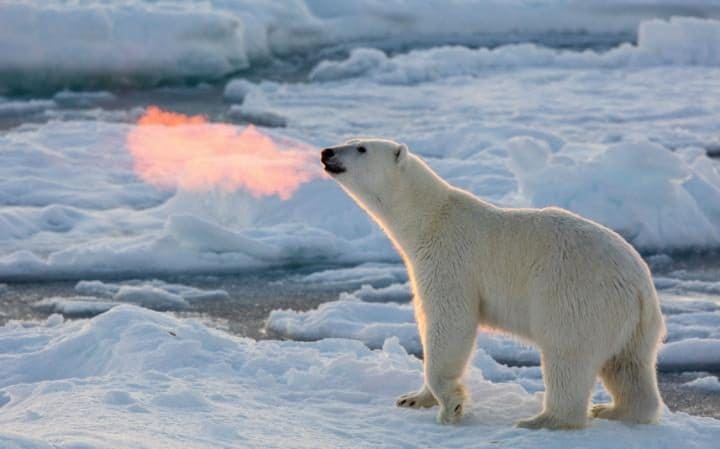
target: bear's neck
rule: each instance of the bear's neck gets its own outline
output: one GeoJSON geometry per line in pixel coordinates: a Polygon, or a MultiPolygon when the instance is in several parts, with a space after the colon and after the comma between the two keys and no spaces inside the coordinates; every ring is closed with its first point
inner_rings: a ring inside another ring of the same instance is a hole
{"type": "Polygon", "coordinates": [[[432,171],[425,163],[413,155],[409,155],[406,170],[413,176],[399,176],[392,190],[385,201],[374,204],[371,211],[376,220],[390,237],[401,252],[404,258],[416,248],[433,235],[444,210],[447,206],[453,188],[432,171]]]}

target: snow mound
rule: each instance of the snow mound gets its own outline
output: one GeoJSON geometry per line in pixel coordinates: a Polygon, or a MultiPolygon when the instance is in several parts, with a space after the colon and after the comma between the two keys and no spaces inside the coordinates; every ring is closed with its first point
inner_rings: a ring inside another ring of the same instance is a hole
{"type": "Polygon", "coordinates": [[[245,79],[239,78],[230,80],[225,86],[223,96],[226,101],[233,103],[242,103],[251,92],[257,91],[258,87],[257,85],[245,79]]]}
{"type": "MultiPolygon", "coordinates": [[[[384,339],[397,336],[401,345],[410,353],[420,355],[422,350],[412,306],[408,304],[368,302],[358,300],[354,294],[342,294],[340,300],[323,304],[316,309],[302,312],[290,310],[275,310],[270,313],[265,327],[271,335],[299,340],[313,341],[328,338],[347,338],[361,341],[372,348],[380,348],[384,339]]],[[[711,300],[690,299],[682,296],[662,295],[661,300],[667,328],[667,342],[659,354],[659,369],[667,371],[692,370],[711,370],[720,368],[720,307],[711,300]]],[[[539,353],[532,347],[524,344],[509,336],[480,330],[477,341],[478,347],[498,362],[516,365],[539,365],[539,353]]]]}
{"type": "Polygon", "coordinates": [[[346,268],[336,268],[318,271],[304,276],[299,279],[300,282],[333,286],[345,285],[349,286],[367,284],[385,284],[398,282],[407,280],[407,273],[405,267],[399,264],[373,263],[365,263],[354,267],[346,268]]]}
{"type": "Polygon", "coordinates": [[[709,392],[720,393],[720,382],[717,376],[705,376],[696,379],[692,381],[685,383],[684,385],[689,387],[709,392]]]}
{"type": "Polygon", "coordinates": [[[0,118],[14,117],[15,118],[35,115],[57,107],[57,104],[51,100],[18,100],[10,101],[0,97],[0,118]]]}
{"type": "Polygon", "coordinates": [[[79,92],[67,90],[63,90],[55,94],[53,97],[55,103],[62,107],[69,108],[80,108],[101,107],[109,105],[117,99],[112,93],[105,91],[99,91],[79,92]]]}
{"type": "Polygon", "coordinates": [[[397,410],[394,398],[422,384],[421,361],[407,354],[395,339],[388,339],[379,350],[371,350],[358,342],[337,339],[311,343],[243,340],[212,330],[195,320],[184,320],[131,306],[120,306],[89,321],[66,322],[51,326],[25,326],[17,323],[0,328],[0,444],[3,448],[46,449],[154,448],[167,446],[189,448],[238,447],[288,448],[288,443],[301,448],[442,446],[448,448],[492,445],[501,440],[515,447],[606,447],[609,440],[627,448],[672,447],[714,448],[720,435],[720,422],[666,411],[659,425],[629,427],[615,422],[596,420],[587,430],[563,433],[534,432],[512,428],[512,423],[539,411],[542,393],[528,393],[522,385],[541,388],[538,369],[513,369],[497,365],[479,351],[466,377],[472,396],[464,426],[449,428],[434,423],[435,410],[397,410]],[[498,383],[487,380],[483,373],[498,377],[498,383]],[[303,403],[303,413],[289,405],[303,403]]]}
{"type": "Polygon", "coordinates": [[[66,317],[91,317],[107,311],[120,304],[114,301],[104,301],[94,297],[77,296],[73,297],[51,297],[40,300],[33,304],[33,307],[66,317]]]}
{"type": "Polygon", "coordinates": [[[402,303],[409,302],[412,295],[409,282],[399,283],[391,284],[385,287],[376,288],[369,284],[362,284],[359,289],[349,293],[345,292],[341,293],[340,300],[357,300],[369,302],[395,302],[402,303]]]}
{"type": "Polygon", "coordinates": [[[454,76],[472,76],[491,69],[513,69],[531,67],[592,68],[643,67],[661,65],[691,65],[720,66],[720,21],[709,19],[683,18],[673,18],[668,21],[654,20],[643,22],[639,28],[637,45],[625,44],[605,52],[557,50],[528,43],[502,46],[494,49],[484,48],[475,49],[458,46],[447,46],[415,51],[390,57],[379,49],[361,48],[353,50],[348,58],[342,61],[323,61],[315,67],[309,76],[311,80],[326,81],[357,77],[368,77],[382,83],[401,84],[411,84],[454,76]]]}
{"type": "Polygon", "coordinates": [[[720,246],[720,176],[716,170],[710,177],[695,167],[702,165],[712,168],[714,164],[706,155],[695,152],[671,151],[659,145],[648,142],[622,143],[607,146],[598,152],[587,154],[559,151],[554,153],[545,143],[530,137],[519,137],[508,140],[508,147],[512,161],[510,167],[519,181],[520,195],[534,207],[559,206],[603,224],[619,232],[640,249],[677,249],[681,246],[698,248],[720,246]]]}
{"type": "Polygon", "coordinates": [[[225,290],[206,290],[181,284],[173,284],[158,280],[142,281],[136,280],[132,280],[121,283],[109,283],[98,281],[80,281],[76,284],[75,289],[78,293],[86,295],[93,295],[101,297],[111,297],[116,300],[120,300],[127,296],[132,296],[132,292],[139,292],[144,291],[151,292],[156,291],[179,298],[183,301],[189,302],[220,299],[228,299],[229,295],[225,290]]]}
{"type": "Polygon", "coordinates": [[[106,311],[121,304],[132,304],[155,310],[179,310],[189,307],[192,302],[222,299],[228,299],[228,293],[223,290],[205,290],[185,285],[168,283],[158,280],[143,281],[137,280],[132,280],[121,283],[107,283],[99,281],[81,281],[76,284],[75,289],[80,296],[68,297],[52,297],[41,300],[34,304],[35,307],[68,316],[93,316],[106,311]]]}
{"type": "Polygon", "coordinates": [[[670,289],[687,292],[695,292],[714,295],[720,295],[720,282],[705,281],[697,280],[686,280],[659,276],[654,278],[654,282],[657,289],[670,289]]]}
{"type": "Polygon", "coordinates": [[[118,82],[152,84],[164,79],[181,79],[185,77],[215,78],[249,66],[249,52],[253,45],[253,36],[235,19],[211,8],[194,5],[166,4],[141,1],[123,2],[90,2],[69,4],[57,2],[11,2],[0,5],[0,40],[2,44],[0,54],[0,78],[10,87],[25,90],[60,86],[70,82],[80,84],[81,77],[96,78],[99,85],[104,75],[118,82]]]}

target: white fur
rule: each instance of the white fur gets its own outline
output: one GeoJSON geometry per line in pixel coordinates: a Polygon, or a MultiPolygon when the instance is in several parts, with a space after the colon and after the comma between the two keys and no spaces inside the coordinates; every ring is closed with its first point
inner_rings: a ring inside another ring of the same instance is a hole
{"type": "Polygon", "coordinates": [[[404,145],[381,139],[353,140],[336,147],[330,164],[341,165],[346,171],[332,175],[351,196],[379,223],[395,244],[406,263],[413,287],[415,308],[424,354],[425,384],[420,391],[399,397],[398,406],[427,407],[440,404],[439,422],[454,423],[462,417],[465,392],[460,380],[474,346],[478,324],[489,325],[535,343],[542,352],[542,367],[546,389],[543,410],[536,416],[518,423],[520,427],[562,429],[581,428],[587,425],[589,398],[598,374],[613,397],[614,403],[594,406],[592,416],[641,423],[656,422],[661,409],[655,370],[657,348],[665,328],[649,270],[637,252],[615,232],[562,209],[500,209],[446,183],[404,145]]]}

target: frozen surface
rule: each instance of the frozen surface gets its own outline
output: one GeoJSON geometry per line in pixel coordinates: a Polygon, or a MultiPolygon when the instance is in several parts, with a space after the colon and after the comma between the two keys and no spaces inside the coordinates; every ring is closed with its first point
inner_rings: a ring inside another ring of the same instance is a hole
{"type": "Polygon", "coordinates": [[[410,84],[454,76],[466,76],[497,68],[518,69],[531,67],[594,68],[600,69],[665,65],[695,65],[720,66],[720,21],[689,18],[674,18],[669,21],[656,20],[643,22],[639,28],[637,45],[625,44],[603,53],[592,52],[562,51],[527,43],[494,48],[440,47],[424,50],[417,50],[389,58],[381,50],[366,48],[355,49],[345,61],[322,61],[310,74],[311,79],[323,81],[354,77],[369,77],[381,83],[400,84],[410,84]]]}
{"type": "Polygon", "coordinates": [[[693,163],[713,164],[704,155],[695,153],[686,159],[683,151],[671,152],[656,144],[647,142],[610,145],[596,154],[582,156],[562,150],[554,152],[542,141],[529,137],[511,139],[508,143],[512,161],[511,168],[518,178],[521,194],[533,207],[561,206],[620,231],[639,248],[650,248],[686,246],[695,247],[717,247],[720,243],[720,184],[707,183],[702,174],[693,170],[693,163]],[[665,241],[670,234],[674,241],[665,241]],[[696,157],[702,158],[703,162],[695,161],[696,157]],[[694,188],[698,184],[708,188],[694,188]]]}
{"type": "Polygon", "coordinates": [[[694,388],[705,391],[712,392],[720,392],[720,382],[717,376],[703,376],[692,381],[685,383],[685,385],[694,388]]]}
{"type": "MultiPolygon", "coordinates": [[[[387,337],[395,336],[408,352],[420,355],[422,350],[411,303],[401,302],[383,302],[383,292],[387,294],[384,301],[407,301],[407,285],[394,284],[382,289],[376,289],[367,285],[353,292],[341,294],[339,301],[322,304],[317,309],[301,312],[290,310],[276,310],[271,312],[267,322],[267,329],[272,335],[301,340],[317,340],[325,338],[347,338],[361,341],[372,348],[380,348],[387,337]],[[405,292],[405,299],[397,295],[398,291],[405,292]]],[[[671,371],[692,370],[712,370],[720,368],[720,304],[711,298],[701,299],[662,293],[661,300],[667,331],[666,342],[659,354],[659,369],[671,371]]],[[[486,329],[481,329],[477,341],[479,347],[496,360],[505,363],[525,365],[538,365],[540,360],[538,352],[532,347],[509,336],[496,333],[486,329]]]]}
{"type": "MultiPolygon", "coordinates": [[[[127,2],[93,0],[84,2],[31,0],[3,2],[0,6],[0,76],[11,89],[39,90],[64,83],[125,84],[154,84],[166,80],[199,79],[213,80],[266,61],[270,58],[332,46],[383,41],[395,46],[431,42],[494,42],[547,34],[550,41],[564,34],[575,34],[581,39],[588,33],[623,34],[632,36],[641,20],[680,13],[717,18],[720,6],[716,1],[695,1],[681,8],[673,1],[639,3],[629,0],[608,3],[603,1],[525,0],[506,2],[495,0],[471,0],[454,2],[450,8],[441,0],[430,0],[425,2],[356,0],[338,3],[321,0],[286,0],[279,2],[252,0],[233,2],[222,0],[167,1],[135,0],[127,2]]],[[[640,31],[640,37],[650,36],[660,43],[663,54],[685,52],[689,61],[712,52],[714,47],[707,47],[699,54],[695,46],[674,47],[675,37],[685,37],[684,33],[675,31],[652,34],[640,31]]],[[[691,34],[698,35],[703,31],[696,27],[691,34]]]]}
{"type": "Polygon", "coordinates": [[[243,340],[212,330],[195,321],[182,321],[163,314],[123,305],[89,321],[63,322],[54,318],[45,325],[10,324],[0,329],[0,445],[4,448],[42,449],[103,448],[153,449],[167,446],[187,448],[228,447],[286,448],[291,434],[293,447],[331,448],[463,447],[496,447],[498,443],[514,447],[607,447],[609,440],[624,448],[670,447],[714,448],[720,435],[720,423],[716,420],[666,412],[658,426],[628,426],[598,419],[587,430],[576,432],[529,431],[512,428],[512,423],[539,410],[542,392],[528,393],[542,388],[537,368],[510,369],[497,364],[479,350],[466,377],[473,397],[463,426],[443,427],[434,422],[435,410],[400,410],[393,405],[395,397],[421,385],[421,361],[405,352],[395,339],[388,339],[379,350],[371,350],[358,342],[336,339],[311,343],[243,340]],[[302,403],[302,414],[294,405],[302,403]]]}
{"type": "Polygon", "coordinates": [[[123,304],[134,304],[154,310],[178,310],[187,308],[191,303],[199,301],[220,300],[228,299],[228,293],[223,290],[205,290],[180,284],[172,284],[157,280],[132,280],[119,283],[115,283],[96,281],[81,281],[77,283],[75,289],[79,295],[72,297],[52,297],[40,300],[33,306],[68,316],[91,316],[108,310],[113,307],[123,304]]]}
{"type": "Polygon", "coordinates": [[[0,97],[0,118],[15,117],[22,117],[34,115],[56,107],[57,106],[55,102],[50,100],[8,100],[0,97]]]}
{"type": "MultiPolygon", "coordinates": [[[[279,141],[288,138],[319,149],[357,135],[383,136],[406,142],[449,182],[504,207],[561,205],[615,229],[644,253],[720,249],[720,169],[706,154],[719,149],[720,83],[709,82],[718,78],[718,20],[679,18],[642,22],[639,42],[604,52],[557,50],[526,44],[493,48],[435,47],[387,56],[378,49],[358,50],[346,60],[320,63],[319,67],[349,67],[378,59],[382,62],[332,81],[284,82],[232,80],[225,87],[221,118],[284,128],[261,130],[279,141]],[[390,85],[385,76],[400,76],[390,85]],[[508,59],[527,65],[507,65],[508,59]]],[[[209,186],[191,192],[181,180],[167,188],[150,185],[136,172],[128,141],[143,110],[102,109],[109,103],[123,100],[106,91],[79,92],[66,89],[50,99],[0,99],[0,113],[26,122],[0,133],[0,279],[134,277],[166,273],[233,272],[283,266],[344,266],[361,263],[398,263],[399,257],[387,238],[335,183],[325,177],[308,179],[294,192],[259,197],[244,190],[209,186]]],[[[159,14],[182,15],[170,32],[205,26],[189,19],[198,13],[246,24],[234,12],[252,9],[255,26],[302,16],[316,24],[328,20],[339,27],[372,3],[373,11],[388,20],[400,20],[389,12],[402,8],[404,2],[292,3],[285,4],[207,2],[166,11],[166,4],[134,1],[122,8],[114,3],[75,3],[61,10],[39,2],[3,3],[7,11],[48,10],[47,14],[78,14],[91,4],[96,6],[83,20],[107,13],[110,20],[140,9],[159,14]],[[232,14],[218,13],[222,8],[234,8],[232,14]]],[[[568,3],[516,1],[511,7],[545,11],[568,3]]],[[[433,1],[408,11],[409,16],[432,19],[433,1]]],[[[234,153],[213,154],[215,165],[226,168],[234,153]]],[[[405,282],[404,275],[387,274],[386,283],[405,282]]],[[[346,32],[373,28],[370,18],[346,32]]],[[[267,36],[266,45],[281,45],[282,38],[267,36]]],[[[201,39],[225,39],[221,31],[201,39]]],[[[233,125],[216,125],[234,136],[233,125]]],[[[369,282],[358,276],[357,287],[369,282]]],[[[646,3],[650,11],[659,3],[646,3]]]]}
{"type": "Polygon", "coordinates": [[[314,272],[299,279],[301,282],[325,285],[356,285],[386,283],[392,283],[401,280],[407,280],[407,273],[405,267],[400,264],[374,263],[365,263],[353,267],[328,269],[314,272]]]}

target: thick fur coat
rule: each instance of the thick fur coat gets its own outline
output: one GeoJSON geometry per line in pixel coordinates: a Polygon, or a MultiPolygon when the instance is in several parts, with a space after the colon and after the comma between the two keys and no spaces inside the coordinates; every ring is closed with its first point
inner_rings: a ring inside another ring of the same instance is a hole
{"type": "Polygon", "coordinates": [[[409,408],[440,406],[438,417],[440,423],[456,423],[462,416],[466,393],[460,380],[474,347],[478,325],[491,326],[533,343],[541,350],[545,392],[543,410],[535,416],[517,423],[528,428],[573,429],[587,426],[589,416],[646,424],[658,420],[662,405],[657,386],[655,365],[658,346],[664,331],[663,319],[649,270],[637,252],[622,237],[607,228],[562,209],[507,209],[496,207],[445,182],[405,146],[385,139],[354,140],[322,151],[325,169],[343,188],[386,231],[406,262],[413,289],[415,310],[424,352],[425,385],[418,391],[401,396],[396,405],[409,408]],[[599,375],[613,398],[613,403],[589,406],[591,391],[599,375]]]}

